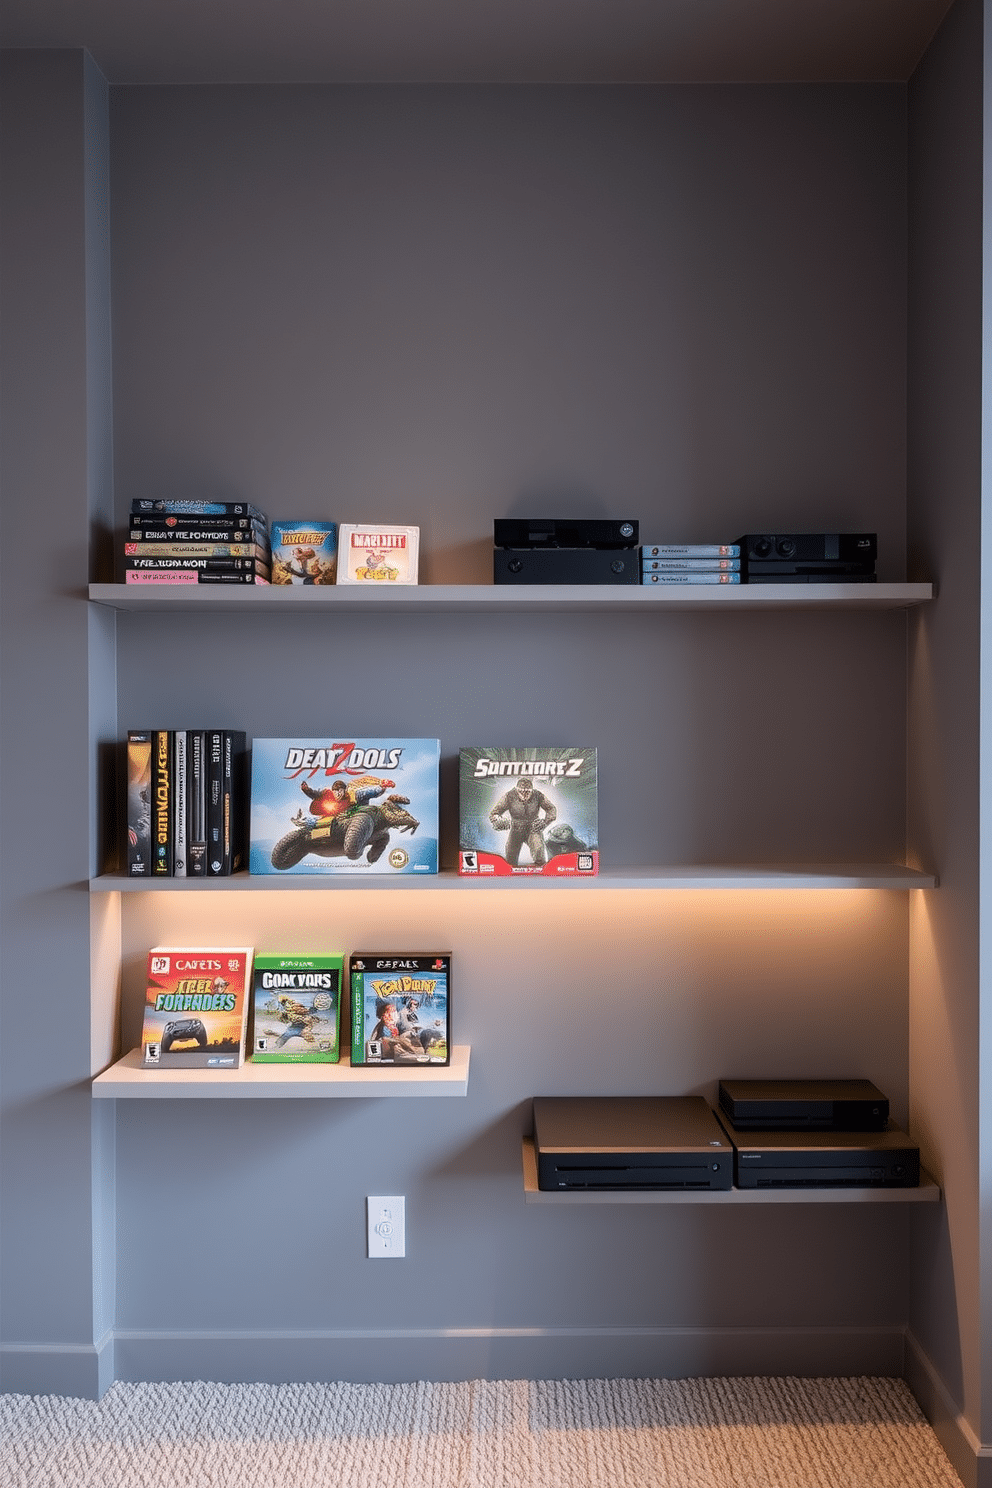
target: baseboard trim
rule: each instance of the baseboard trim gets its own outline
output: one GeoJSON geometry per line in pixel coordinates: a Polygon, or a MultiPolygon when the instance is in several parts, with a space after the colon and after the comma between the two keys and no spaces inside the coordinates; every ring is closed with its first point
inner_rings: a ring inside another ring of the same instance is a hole
{"type": "Polygon", "coordinates": [[[100,1399],[114,1379],[114,1336],[109,1332],[94,1345],[78,1345],[63,1343],[45,1343],[41,1344],[11,1343],[0,1345],[0,1391],[5,1394],[54,1395],[85,1399],[100,1399]]]}
{"type": "Polygon", "coordinates": [[[623,1377],[660,1378],[737,1375],[849,1376],[862,1374],[902,1377],[904,1360],[904,1330],[896,1328],[750,1329],[711,1330],[686,1328],[354,1330],[311,1332],[172,1332],[122,1329],[115,1333],[116,1377],[125,1382],[210,1380],[216,1382],[398,1382],[410,1380],[530,1379],[623,1377]]]}
{"type": "Polygon", "coordinates": [[[955,1403],[936,1367],[911,1331],[907,1330],[905,1377],[952,1465],[966,1488],[992,1488],[992,1445],[983,1444],[955,1403]]]}

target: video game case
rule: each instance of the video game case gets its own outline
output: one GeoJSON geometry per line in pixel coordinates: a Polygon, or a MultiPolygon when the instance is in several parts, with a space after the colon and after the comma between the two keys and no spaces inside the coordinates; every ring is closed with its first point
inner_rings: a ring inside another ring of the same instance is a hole
{"type": "Polygon", "coordinates": [[[344,966],[344,953],[317,953],[307,956],[289,956],[276,953],[258,953],[254,960],[254,1016],[251,1059],[257,1063],[308,1064],[338,1063],[340,1058],[341,1007],[344,966]]]}
{"type": "Polygon", "coordinates": [[[126,754],[127,870],[128,876],[150,877],[152,864],[151,836],[152,792],[152,751],[153,733],[149,730],[129,730],[127,735],[126,754]]]}
{"type": "Polygon", "coordinates": [[[236,534],[250,534],[254,540],[268,540],[268,526],[264,519],[250,516],[239,517],[186,515],[180,516],[147,513],[142,515],[131,515],[128,519],[128,530],[132,539],[148,539],[158,541],[179,540],[208,541],[216,538],[222,541],[248,540],[236,534]]]}
{"type": "Polygon", "coordinates": [[[149,950],[142,1034],[142,1067],[148,1069],[191,1068],[234,1069],[244,1062],[253,955],[252,947],[191,947],[157,946],[149,950]]]}
{"type": "Polygon", "coordinates": [[[225,730],[223,744],[222,805],[224,874],[229,875],[240,871],[246,866],[247,848],[248,760],[247,739],[245,731],[225,730]]]}
{"type": "Polygon", "coordinates": [[[216,573],[199,570],[170,568],[162,570],[128,570],[125,574],[125,583],[130,585],[165,584],[240,584],[269,586],[269,579],[261,574],[240,571],[216,573]]]}
{"type": "Polygon", "coordinates": [[[172,735],[170,730],[154,730],[152,734],[152,877],[173,876],[173,844],[172,821],[173,799],[172,770],[172,735]]]}
{"type": "Polygon", "coordinates": [[[206,734],[204,730],[189,730],[187,736],[187,876],[206,876],[207,835],[206,830],[206,734]]]}
{"type": "Polygon", "coordinates": [[[642,583],[646,585],[650,584],[671,585],[682,584],[696,585],[719,584],[739,584],[742,576],[738,573],[713,572],[669,573],[654,573],[644,572],[642,576],[642,583]]]}
{"type": "Polygon", "coordinates": [[[172,554],[158,557],[125,557],[125,572],[142,572],[192,571],[216,574],[234,572],[260,574],[268,579],[270,568],[268,559],[228,557],[195,557],[172,554]]]}
{"type": "Polygon", "coordinates": [[[730,558],[714,558],[710,559],[698,558],[675,559],[669,558],[657,558],[653,559],[642,559],[642,573],[657,572],[740,572],[740,559],[730,558]]]}
{"type": "Polygon", "coordinates": [[[268,548],[253,542],[159,542],[141,540],[124,542],[124,555],[126,559],[152,558],[187,559],[253,559],[267,571],[270,567],[270,553],[268,548]]]}
{"type": "Polygon", "coordinates": [[[549,878],[586,877],[599,873],[597,751],[594,747],[470,747],[461,748],[459,762],[459,874],[466,876],[538,875],[549,878]]]}
{"type": "Polygon", "coordinates": [[[271,528],[272,571],[270,576],[273,584],[308,585],[331,585],[337,581],[338,527],[335,521],[273,521],[271,528]]]}
{"type": "Polygon", "coordinates": [[[339,524],[338,553],[337,584],[389,585],[418,584],[419,526],[339,524]]]}
{"type": "Polygon", "coordinates": [[[206,515],[248,517],[267,523],[268,519],[265,513],[251,503],[186,499],[154,499],[134,498],[130,504],[130,515],[158,514],[182,516],[202,516],[206,515]]]}
{"type": "Polygon", "coordinates": [[[353,1068],[404,1066],[426,1068],[450,1064],[451,953],[363,952],[352,953],[349,963],[351,1019],[351,1063],[353,1068]]]}
{"type": "Polygon", "coordinates": [[[437,739],[359,738],[335,731],[320,738],[253,739],[251,755],[251,874],[306,875],[437,874],[438,866],[440,744],[437,739]]]}
{"type": "Polygon", "coordinates": [[[187,878],[188,856],[188,781],[187,736],[186,730],[177,730],[172,734],[173,767],[172,831],[173,845],[173,876],[177,878],[187,878]]]}
{"type": "Polygon", "coordinates": [[[667,558],[720,558],[727,557],[740,558],[740,544],[651,544],[641,546],[642,559],[667,558]]]}

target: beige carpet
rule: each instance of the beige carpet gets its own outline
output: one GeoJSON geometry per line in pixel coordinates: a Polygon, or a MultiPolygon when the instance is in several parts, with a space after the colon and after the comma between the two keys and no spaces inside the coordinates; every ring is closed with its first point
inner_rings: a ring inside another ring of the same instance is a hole
{"type": "Polygon", "coordinates": [[[323,1385],[115,1384],[99,1403],[59,1397],[0,1396],[0,1484],[5,1488],[298,1488],[577,1488],[958,1488],[960,1484],[904,1382],[883,1378],[719,1378],[688,1380],[621,1380],[323,1385]]]}

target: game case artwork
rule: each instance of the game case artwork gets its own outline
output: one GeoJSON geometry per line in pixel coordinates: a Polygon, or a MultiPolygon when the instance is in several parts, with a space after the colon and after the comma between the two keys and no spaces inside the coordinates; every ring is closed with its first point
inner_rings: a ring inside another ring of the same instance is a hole
{"type": "Polygon", "coordinates": [[[150,877],[152,865],[151,846],[152,730],[128,730],[126,756],[127,770],[127,866],[128,876],[150,877]]]}
{"type": "Polygon", "coordinates": [[[351,1001],[351,1062],[353,1067],[399,1066],[427,1067],[450,1064],[451,955],[447,953],[357,952],[350,956],[349,970],[351,1001]]]}
{"type": "Polygon", "coordinates": [[[341,524],[339,528],[339,561],[337,583],[342,584],[368,584],[390,587],[397,585],[417,585],[419,569],[419,526],[400,526],[341,524]]]}
{"type": "Polygon", "coordinates": [[[340,1055],[340,1012],[344,958],[342,952],[295,956],[258,952],[254,959],[254,1016],[252,1040],[252,1061],[263,1063],[338,1063],[340,1055]]]}
{"type": "Polygon", "coordinates": [[[337,523],[328,521],[280,521],[270,523],[271,555],[271,583],[277,585],[332,585],[336,582],[338,530],[337,523]]]}
{"type": "Polygon", "coordinates": [[[591,747],[481,747],[461,748],[459,767],[460,874],[471,876],[538,875],[548,877],[574,877],[598,874],[598,821],[597,750],[591,747]]]}
{"type": "Polygon", "coordinates": [[[439,740],[424,739],[347,739],[347,735],[333,733],[322,739],[254,739],[252,749],[250,873],[273,875],[436,874],[438,870],[438,818],[439,740]]]}
{"type": "Polygon", "coordinates": [[[149,950],[142,1035],[142,1064],[144,1068],[196,1068],[224,1069],[241,1067],[244,1059],[249,995],[253,957],[253,947],[186,947],[158,946],[149,950]]]}

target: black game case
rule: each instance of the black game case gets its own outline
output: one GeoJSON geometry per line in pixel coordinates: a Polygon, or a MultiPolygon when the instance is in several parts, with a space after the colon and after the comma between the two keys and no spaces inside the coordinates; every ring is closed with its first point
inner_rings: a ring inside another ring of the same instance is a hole
{"type": "Polygon", "coordinates": [[[152,750],[153,732],[149,730],[128,730],[126,756],[127,870],[128,877],[150,877],[152,864],[151,839],[152,791],[152,750]]]}

